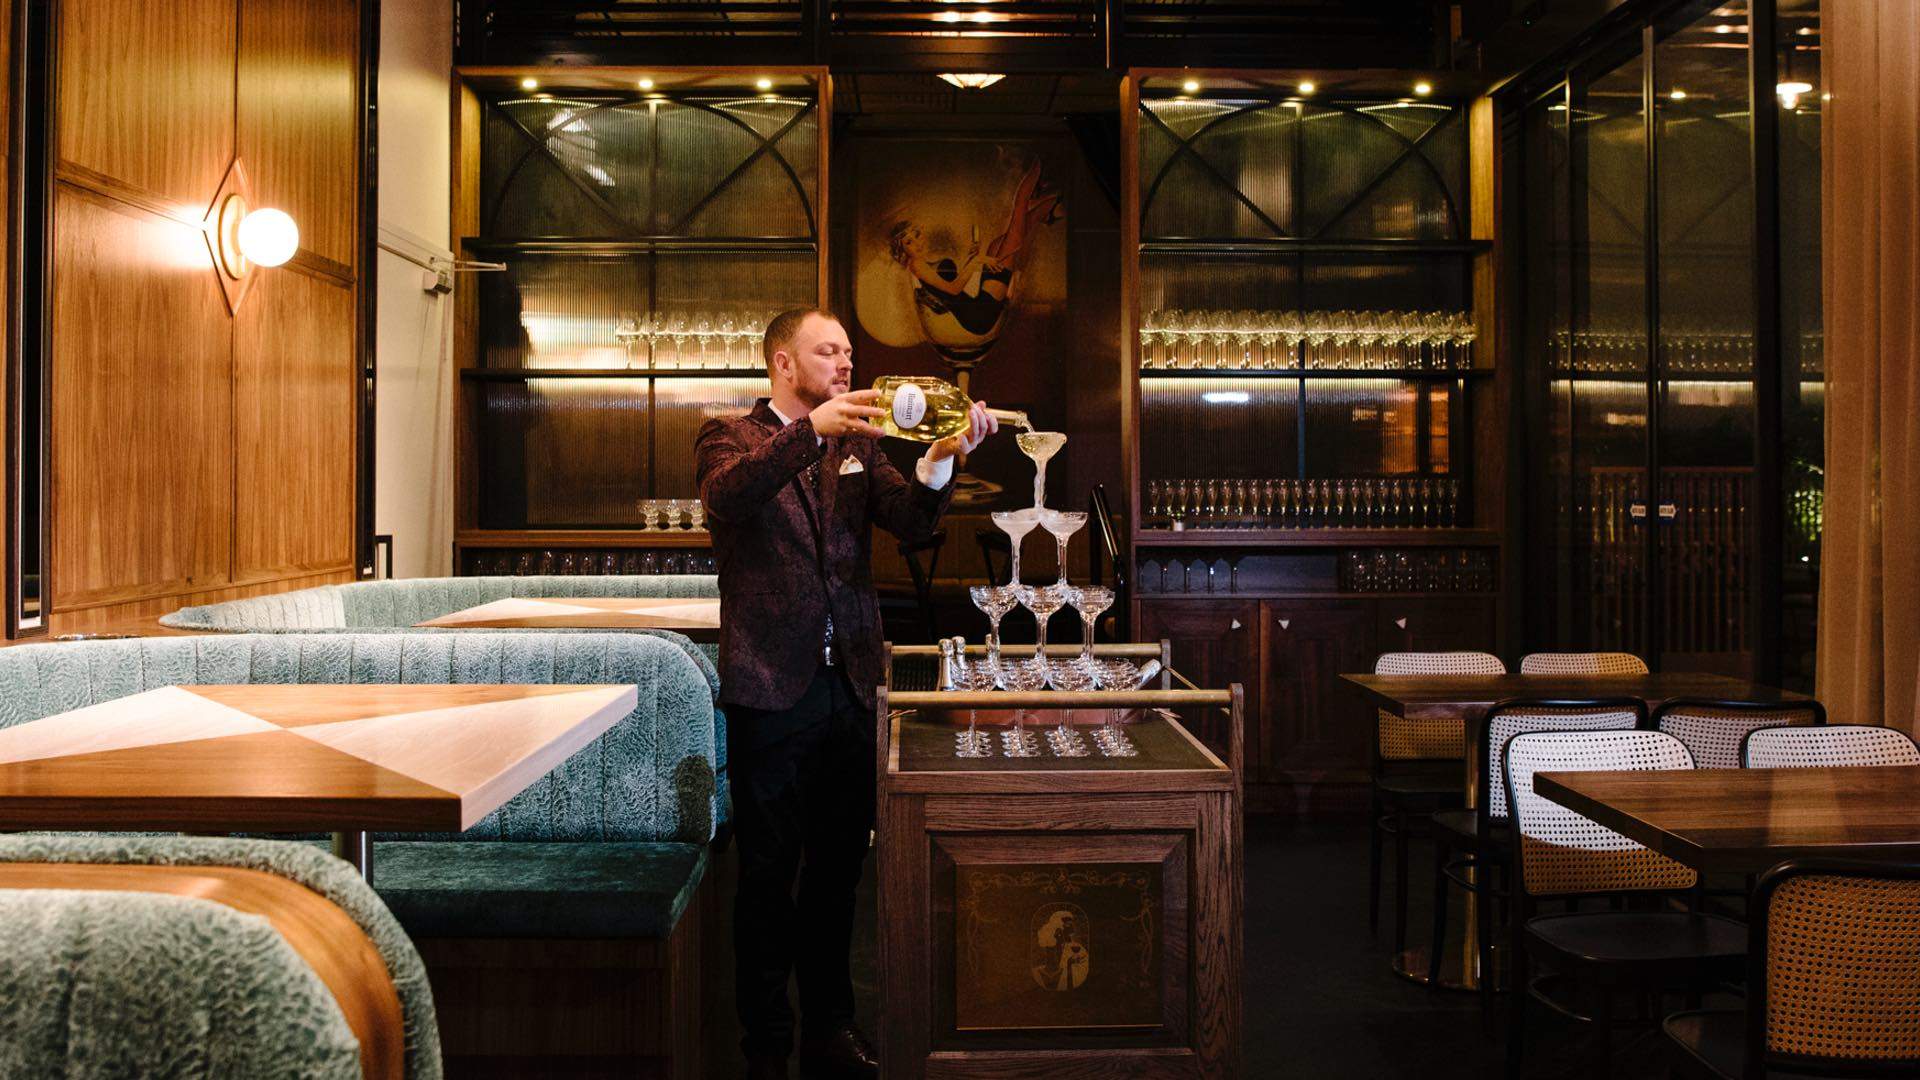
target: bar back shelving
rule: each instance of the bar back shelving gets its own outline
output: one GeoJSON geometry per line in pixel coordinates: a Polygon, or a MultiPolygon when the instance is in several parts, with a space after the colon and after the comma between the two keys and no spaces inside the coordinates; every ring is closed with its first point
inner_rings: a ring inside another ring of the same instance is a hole
{"type": "Polygon", "coordinates": [[[1496,648],[1502,526],[1503,419],[1493,337],[1490,225],[1489,118],[1470,104],[1474,90],[1410,72],[1314,73],[1134,70],[1123,84],[1124,192],[1126,424],[1132,473],[1135,634],[1172,640],[1176,665],[1205,685],[1246,684],[1248,807],[1297,810],[1354,806],[1364,796],[1371,726],[1335,681],[1341,671],[1370,670],[1377,653],[1397,649],[1496,648]]]}

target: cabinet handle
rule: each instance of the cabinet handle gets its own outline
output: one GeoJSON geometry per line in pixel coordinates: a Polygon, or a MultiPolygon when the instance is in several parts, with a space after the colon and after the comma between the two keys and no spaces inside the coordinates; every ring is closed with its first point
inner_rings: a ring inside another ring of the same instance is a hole
{"type": "Polygon", "coordinates": [[[1408,620],[1406,617],[1402,617],[1395,620],[1395,624],[1398,628],[1403,630],[1407,628],[1408,620]]]}
{"type": "Polygon", "coordinates": [[[1277,620],[1280,627],[1284,630],[1290,628],[1290,619],[1282,618],[1277,620]]]}

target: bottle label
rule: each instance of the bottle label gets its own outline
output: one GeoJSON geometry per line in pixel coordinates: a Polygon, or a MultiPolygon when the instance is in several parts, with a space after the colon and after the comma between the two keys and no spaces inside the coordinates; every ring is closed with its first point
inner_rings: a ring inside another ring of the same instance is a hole
{"type": "Polygon", "coordinates": [[[912,383],[903,383],[896,387],[893,394],[891,408],[892,418],[896,426],[902,429],[911,429],[917,427],[925,417],[927,410],[927,403],[925,393],[921,387],[912,383]]]}

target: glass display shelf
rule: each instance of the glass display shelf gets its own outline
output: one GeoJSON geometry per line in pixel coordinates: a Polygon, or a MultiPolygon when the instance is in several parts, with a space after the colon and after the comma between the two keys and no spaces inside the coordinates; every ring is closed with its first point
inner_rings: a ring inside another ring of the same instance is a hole
{"type": "Polygon", "coordinates": [[[765,380],[767,373],[764,367],[743,368],[563,368],[516,367],[512,368],[468,368],[459,372],[462,379],[486,382],[514,382],[535,379],[712,378],[747,378],[765,380]]]}
{"type": "MultiPolygon", "coordinates": [[[[1245,377],[1311,379],[1400,379],[1434,381],[1487,378],[1496,374],[1492,368],[1374,368],[1306,368],[1296,367],[1274,368],[1165,368],[1150,367],[1140,369],[1139,374],[1145,379],[1216,379],[1245,377]]],[[[1675,379],[1697,377],[1675,375],[1675,379]]]]}
{"type": "Polygon", "coordinates": [[[1320,547],[1350,545],[1409,546],[1498,546],[1501,534],[1496,529],[1396,526],[1372,528],[1190,528],[1179,530],[1160,528],[1136,529],[1132,535],[1135,546],[1164,547],[1229,547],[1233,546],[1300,547],[1320,547]]]}

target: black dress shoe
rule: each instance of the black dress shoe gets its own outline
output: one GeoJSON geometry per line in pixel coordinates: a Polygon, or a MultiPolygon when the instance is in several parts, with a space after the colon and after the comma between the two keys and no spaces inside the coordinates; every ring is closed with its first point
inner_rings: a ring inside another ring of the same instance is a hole
{"type": "Polygon", "coordinates": [[[749,1055],[746,1080],[791,1080],[787,1055],[749,1055]]]}
{"type": "Polygon", "coordinates": [[[802,1044],[800,1060],[802,1075],[808,1080],[878,1080],[880,1073],[877,1055],[863,1033],[849,1023],[821,1039],[808,1039],[802,1044]]]}

